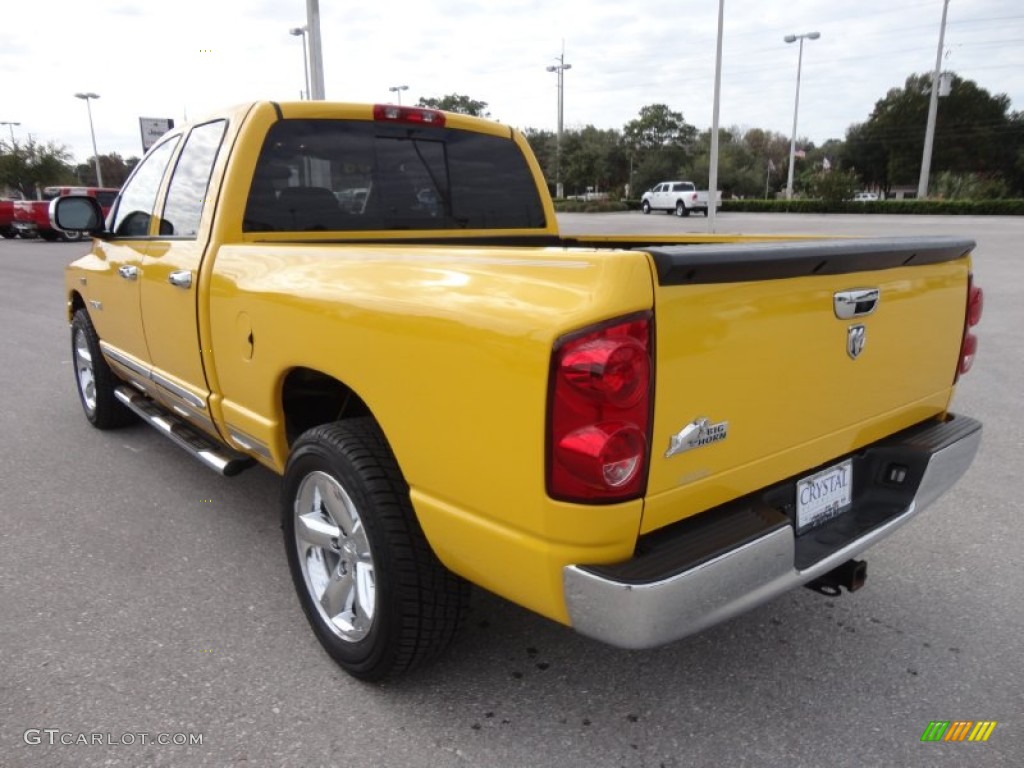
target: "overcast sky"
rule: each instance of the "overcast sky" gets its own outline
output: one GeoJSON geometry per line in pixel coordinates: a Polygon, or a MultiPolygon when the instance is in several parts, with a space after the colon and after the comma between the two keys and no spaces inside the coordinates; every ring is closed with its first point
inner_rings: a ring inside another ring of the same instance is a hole
{"type": "MultiPolygon", "coordinates": [[[[556,75],[546,71],[565,46],[565,126],[623,127],[645,104],[666,103],[702,130],[711,125],[717,16],[717,2],[627,2],[623,0],[394,0],[387,2],[320,0],[326,95],[331,100],[377,102],[393,100],[390,86],[409,85],[402,102],[457,92],[488,102],[492,117],[515,127],[556,128],[556,75]]],[[[17,121],[15,137],[64,143],[80,162],[92,155],[85,103],[73,95],[87,90],[101,95],[92,105],[99,153],[141,154],[138,117],[197,118],[222,106],[259,99],[296,100],[304,86],[301,40],[287,31],[306,22],[306,0],[46,0],[5,2],[0,15],[0,121],[17,121]]],[[[790,135],[799,45],[783,43],[784,35],[819,31],[822,37],[805,43],[798,135],[819,143],[844,136],[848,125],[866,120],[876,101],[914,72],[930,72],[934,68],[943,0],[725,0],[721,125],[769,129],[790,135]]],[[[993,92],[1009,95],[1014,110],[1024,110],[1024,0],[950,0],[943,66],[993,92]]]]}

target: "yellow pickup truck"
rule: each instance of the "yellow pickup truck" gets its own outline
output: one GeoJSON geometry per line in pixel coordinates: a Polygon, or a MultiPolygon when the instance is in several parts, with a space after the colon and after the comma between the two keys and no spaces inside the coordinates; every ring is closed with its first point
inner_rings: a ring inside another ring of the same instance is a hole
{"type": "Polygon", "coordinates": [[[315,102],[261,102],[235,108],[164,135],[135,169],[106,221],[92,198],[63,197],[50,208],[56,226],[93,235],[92,251],[66,269],[66,294],[76,385],[86,417],[100,430],[142,419],[219,473],[232,475],[257,462],[282,475],[281,511],[287,557],[301,606],[323,646],[346,671],[365,680],[398,675],[438,655],[464,618],[471,582],[607,644],[630,648],[655,647],[701,630],[804,583],[828,592],[858,588],[866,575],[858,554],[925,508],[968,469],[980,441],[981,424],[948,411],[957,379],[973,362],[983,294],[971,281],[971,241],[945,238],[827,239],[721,236],[561,237],[541,171],[521,132],[495,122],[420,108],[315,102]]]}

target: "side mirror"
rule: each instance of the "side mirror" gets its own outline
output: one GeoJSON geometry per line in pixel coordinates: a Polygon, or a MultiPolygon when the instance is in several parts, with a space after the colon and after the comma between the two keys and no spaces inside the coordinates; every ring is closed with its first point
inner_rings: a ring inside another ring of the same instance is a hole
{"type": "Polygon", "coordinates": [[[101,233],[104,228],[104,219],[101,207],[95,198],[87,196],[70,195],[56,198],[50,202],[49,215],[51,226],[60,230],[76,232],[86,232],[92,235],[101,233]]]}

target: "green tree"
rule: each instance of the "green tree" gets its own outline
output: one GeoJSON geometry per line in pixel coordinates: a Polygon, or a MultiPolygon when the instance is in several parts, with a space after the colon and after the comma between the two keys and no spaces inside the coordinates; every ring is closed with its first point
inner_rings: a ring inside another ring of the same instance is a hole
{"type": "Polygon", "coordinates": [[[852,199],[859,185],[859,179],[856,173],[851,169],[834,169],[829,170],[823,169],[812,172],[807,182],[811,195],[829,202],[838,202],[852,199]]]}
{"type": "MultiPolygon", "coordinates": [[[[993,174],[1011,177],[1020,145],[1014,138],[1019,133],[1009,112],[1010,100],[1005,94],[993,95],[973,82],[952,74],[949,95],[939,97],[939,101],[931,169],[936,176],[944,171],[960,174],[993,174]]],[[[891,89],[885,97],[877,102],[867,121],[850,127],[847,132],[844,159],[847,165],[855,168],[866,185],[879,186],[887,191],[896,185],[915,185],[919,178],[930,95],[931,75],[915,74],[907,78],[904,87],[891,89]]]]}
{"type": "Polygon", "coordinates": [[[540,129],[527,128],[522,131],[536,157],[546,179],[551,180],[551,192],[554,192],[553,182],[555,173],[555,167],[557,148],[557,137],[554,132],[540,129]]]}
{"type": "Polygon", "coordinates": [[[682,113],[673,111],[666,104],[652,104],[641,108],[638,117],[624,126],[622,141],[626,152],[635,155],[634,166],[635,195],[660,181],[680,174],[689,157],[698,132],[695,127],[686,123],[682,113]]]}
{"type": "MultiPolygon", "coordinates": [[[[104,185],[106,187],[118,188],[123,185],[125,181],[139,161],[138,157],[130,157],[126,160],[117,152],[99,156],[104,185]]],[[[78,164],[75,168],[75,174],[81,184],[89,186],[97,186],[94,157],[90,157],[83,163],[78,164]]]]}
{"type": "Polygon", "coordinates": [[[36,198],[36,189],[47,186],[74,182],[74,175],[69,163],[71,156],[66,146],[51,141],[44,144],[36,142],[31,136],[27,142],[0,143],[4,153],[0,155],[0,184],[16,189],[26,198],[36,198]]]}
{"type": "Polygon", "coordinates": [[[743,142],[753,157],[760,176],[760,183],[756,195],[769,197],[777,193],[785,186],[790,143],[788,137],[776,132],[754,128],[748,130],[743,136],[743,142]]]}
{"type": "Polygon", "coordinates": [[[453,93],[440,97],[420,98],[417,105],[421,107],[437,109],[480,117],[490,117],[490,113],[487,111],[488,103],[483,101],[476,100],[461,94],[453,93]]]}
{"type": "Polygon", "coordinates": [[[627,162],[621,146],[620,136],[617,130],[599,129],[590,125],[578,130],[563,132],[562,159],[562,174],[567,194],[581,194],[592,188],[596,191],[610,192],[624,183],[624,172],[627,162]]]}

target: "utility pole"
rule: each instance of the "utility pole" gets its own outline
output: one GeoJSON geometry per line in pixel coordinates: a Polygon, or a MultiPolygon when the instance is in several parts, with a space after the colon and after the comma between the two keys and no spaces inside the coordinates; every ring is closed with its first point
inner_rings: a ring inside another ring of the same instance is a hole
{"type": "Polygon", "coordinates": [[[927,197],[929,184],[930,168],[933,150],[935,126],[937,117],[939,82],[944,42],[944,38],[949,0],[944,0],[939,40],[932,82],[925,139],[917,197],[922,199],[927,197]]]}
{"type": "Polygon", "coordinates": [[[15,138],[13,130],[14,126],[21,126],[20,122],[6,121],[0,121],[0,125],[4,125],[8,126],[10,130],[11,140],[11,145],[12,151],[14,150],[15,138]]]}
{"type": "Polygon", "coordinates": [[[571,64],[565,64],[564,41],[563,39],[561,56],[555,58],[560,64],[548,66],[545,71],[557,73],[557,129],[556,152],[556,198],[563,199],[563,185],[561,180],[560,165],[563,128],[564,90],[564,71],[571,68],[571,64]]]}

